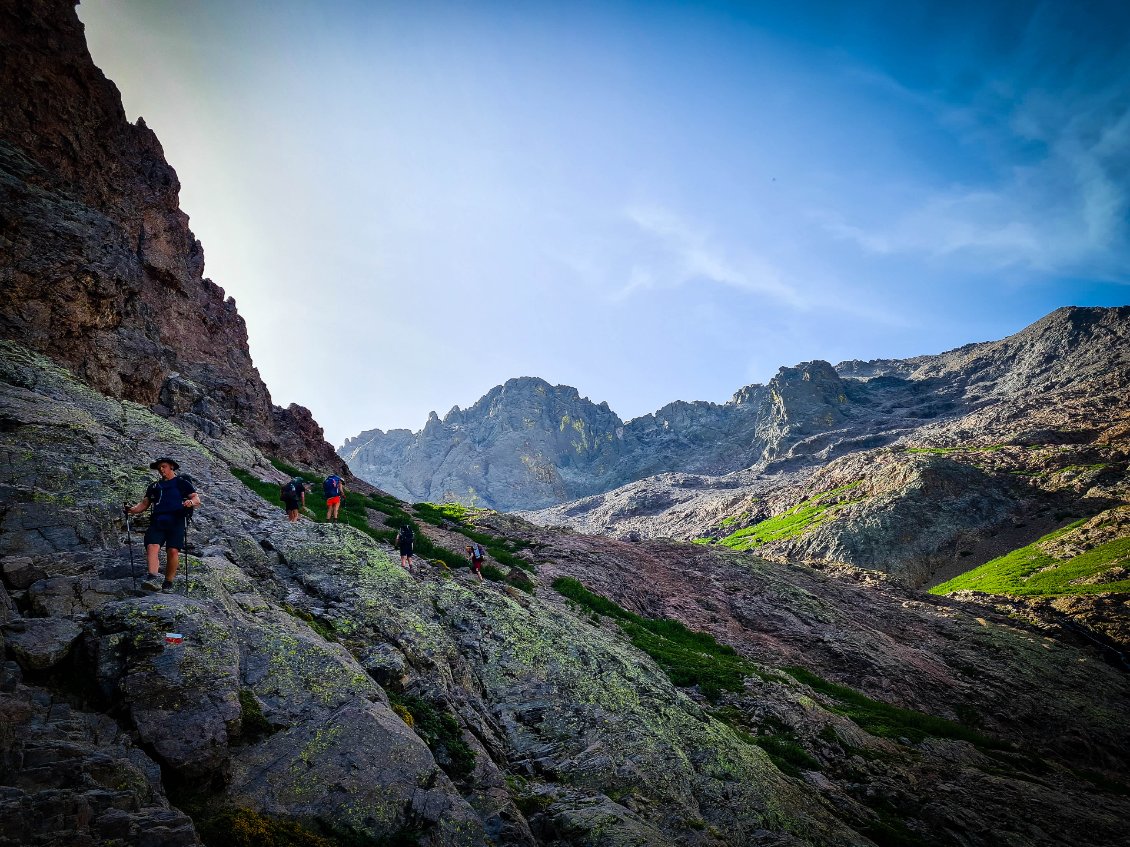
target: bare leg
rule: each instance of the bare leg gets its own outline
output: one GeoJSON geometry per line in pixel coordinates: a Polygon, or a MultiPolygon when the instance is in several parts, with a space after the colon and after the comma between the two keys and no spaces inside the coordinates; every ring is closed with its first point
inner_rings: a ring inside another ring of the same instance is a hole
{"type": "Polygon", "coordinates": [[[150,544],[146,546],[148,575],[155,578],[159,573],[159,556],[160,544],[150,544]]]}
{"type": "Polygon", "coordinates": [[[173,582],[175,578],[179,564],[179,550],[175,548],[167,548],[167,557],[165,577],[165,582],[173,582]]]}

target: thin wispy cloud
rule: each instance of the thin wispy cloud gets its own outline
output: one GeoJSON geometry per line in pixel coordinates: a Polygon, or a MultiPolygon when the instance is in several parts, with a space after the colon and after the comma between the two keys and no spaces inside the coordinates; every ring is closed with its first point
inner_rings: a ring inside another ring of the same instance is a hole
{"type": "Polygon", "coordinates": [[[796,287],[785,282],[781,271],[770,262],[751,254],[735,256],[711,239],[704,231],[668,209],[653,205],[628,207],[624,212],[625,219],[650,241],[651,265],[637,264],[633,266],[627,284],[615,295],[624,298],[635,292],[659,286],[675,287],[709,282],[751,293],[766,296],[796,309],[808,309],[809,302],[796,287]]]}
{"type": "Polygon", "coordinates": [[[1130,48],[1118,47],[1102,61],[1048,61],[1050,35],[1035,23],[1029,26],[1024,46],[986,71],[980,85],[965,92],[962,98],[910,89],[888,76],[871,70],[856,72],[855,79],[932,116],[938,130],[949,133],[972,160],[980,160],[988,173],[975,181],[964,179],[945,186],[922,185],[917,201],[893,200],[867,223],[847,209],[824,209],[816,216],[827,233],[875,255],[913,254],[954,263],[955,270],[965,267],[1015,268],[1044,278],[1050,275],[1086,275],[1114,282],[1127,282],[1130,271],[1130,90],[1112,69],[1130,65],[1130,48]]]}

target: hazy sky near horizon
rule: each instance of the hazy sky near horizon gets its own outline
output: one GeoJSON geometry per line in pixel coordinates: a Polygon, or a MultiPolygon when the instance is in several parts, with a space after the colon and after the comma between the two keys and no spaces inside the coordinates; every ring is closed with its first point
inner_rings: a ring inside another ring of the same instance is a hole
{"type": "Polygon", "coordinates": [[[94,61],[120,88],[128,118],[145,117],[182,181],[181,204],[204,247],[207,275],[234,297],[247,323],[252,355],[276,402],[308,405],[335,445],[367,428],[421,428],[429,412],[468,406],[508,377],[533,376],[573,387],[628,420],[677,399],[725,401],[738,389],[799,361],[906,357],[1010,335],[1058,306],[1130,303],[1130,2],[796,2],[792,3],[548,2],[84,0],[79,7],[94,61]]]}

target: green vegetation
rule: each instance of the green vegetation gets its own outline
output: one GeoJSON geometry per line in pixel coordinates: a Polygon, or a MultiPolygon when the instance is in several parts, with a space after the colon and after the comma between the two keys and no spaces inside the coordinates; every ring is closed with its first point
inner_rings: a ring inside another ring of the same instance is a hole
{"type": "Polygon", "coordinates": [[[979,447],[974,446],[938,447],[909,447],[905,448],[905,452],[910,453],[922,454],[945,455],[960,453],[974,453],[997,452],[1004,448],[1003,444],[992,445],[979,447]]]}
{"type": "Polygon", "coordinates": [[[463,740],[459,724],[453,716],[424,699],[416,696],[400,695],[391,691],[387,693],[394,709],[417,734],[422,738],[434,755],[437,763],[452,779],[457,781],[470,776],[474,771],[475,753],[463,740]]]}
{"type": "Polygon", "coordinates": [[[795,736],[787,733],[778,733],[758,736],[752,740],[765,751],[779,770],[788,775],[798,777],[801,770],[821,770],[821,764],[803,748],[795,736]]]}
{"type": "Polygon", "coordinates": [[[667,674],[675,685],[686,687],[697,685],[704,696],[713,701],[721,695],[722,690],[742,691],[745,677],[755,673],[754,668],[730,647],[720,644],[710,634],[689,630],[679,620],[647,618],[628,611],[607,598],[589,591],[577,579],[561,577],[554,581],[553,588],[564,596],[596,614],[612,618],[628,636],[634,646],[651,656],[667,674]]]}
{"type": "Polygon", "coordinates": [[[250,690],[241,688],[238,693],[241,710],[241,734],[242,738],[249,741],[269,735],[273,732],[273,728],[264,716],[254,695],[250,690]]]}
{"type": "Polygon", "coordinates": [[[533,565],[514,553],[531,545],[527,542],[500,538],[482,531],[474,525],[473,518],[476,513],[483,511],[470,508],[457,503],[417,503],[412,507],[416,515],[422,521],[437,526],[453,525],[456,530],[467,538],[479,544],[499,563],[512,568],[516,567],[534,572],[533,565]]]}
{"type": "MultiPolygon", "coordinates": [[[[469,561],[461,554],[432,543],[420,530],[418,525],[397,500],[389,496],[369,495],[349,491],[343,498],[339,512],[339,522],[351,526],[382,542],[392,544],[400,527],[408,525],[413,529],[415,554],[430,560],[440,560],[449,567],[469,567],[469,561]],[[384,527],[374,527],[370,522],[368,510],[377,511],[384,515],[384,527]]],[[[282,472],[314,483],[315,489],[307,494],[305,514],[315,522],[322,523],[326,522],[326,509],[320,486],[320,481],[326,477],[311,471],[304,471],[277,460],[271,460],[273,465],[282,472]]],[[[272,482],[263,482],[247,471],[232,467],[231,473],[269,503],[281,509],[280,486],[272,482]]]]}
{"type": "Polygon", "coordinates": [[[798,504],[782,514],[737,531],[721,539],[719,543],[736,550],[749,550],[766,543],[802,535],[830,519],[841,509],[851,503],[858,502],[864,498],[844,499],[842,495],[862,484],[857,481],[819,494],[798,504]]]}
{"type": "Polygon", "coordinates": [[[197,822],[201,838],[208,847],[338,847],[339,842],[325,838],[293,821],[271,818],[249,809],[238,808],[224,811],[204,823],[197,822]]]}
{"type": "Polygon", "coordinates": [[[964,740],[984,749],[1002,748],[1002,744],[963,724],[912,710],[905,709],[874,700],[849,687],[830,682],[801,667],[786,667],[781,669],[810,688],[838,701],[839,705],[831,710],[849,718],[873,735],[890,738],[904,737],[914,742],[930,737],[964,740]]]}
{"type": "Polygon", "coordinates": [[[298,609],[287,603],[282,603],[281,608],[294,617],[304,621],[319,635],[324,639],[328,641],[337,642],[338,638],[331,624],[320,619],[305,610],[298,609]]]}
{"type": "Polygon", "coordinates": [[[1090,583],[1083,581],[1119,566],[1130,567],[1130,537],[1116,538],[1069,559],[1057,559],[1044,552],[1040,545],[1065,535],[1080,526],[1087,519],[1081,519],[1045,536],[1034,543],[1008,553],[930,589],[932,594],[944,594],[960,590],[971,590],[992,593],[1033,596],[1050,596],[1122,591],[1130,591],[1130,579],[1090,583]]]}

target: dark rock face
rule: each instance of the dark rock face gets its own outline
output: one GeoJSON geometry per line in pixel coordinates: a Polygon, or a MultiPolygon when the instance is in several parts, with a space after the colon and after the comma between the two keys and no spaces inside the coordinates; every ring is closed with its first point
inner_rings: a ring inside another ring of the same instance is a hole
{"type": "Polygon", "coordinates": [[[0,115],[0,287],[3,291],[0,336],[37,349],[63,364],[100,391],[145,405],[214,436],[233,424],[249,431],[252,441],[271,453],[326,468],[342,466],[305,409],[277,409],[251,360],[244,321],[223,289],[204,276],[204,254],[177,202],[180,184],[155,135],[140,120],[132,126],[126,119],[118,91],[92,63],[73,4],[67,0],[19,0],[0,9],[0,115]]]}

